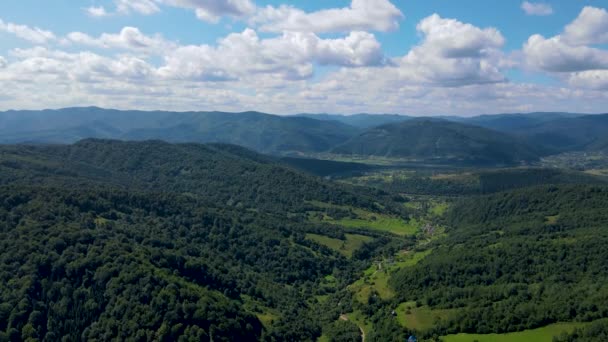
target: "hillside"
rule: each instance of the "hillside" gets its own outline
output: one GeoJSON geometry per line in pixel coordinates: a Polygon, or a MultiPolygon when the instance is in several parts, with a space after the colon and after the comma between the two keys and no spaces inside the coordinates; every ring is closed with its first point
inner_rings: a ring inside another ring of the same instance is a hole
{"type": "Polygon", "coordinates": [[[393,193],[413,195],[452,196],[465,196],[486,194],[522,188],[544,185],[578,184],[583,185],[608,185],[608,178],[571,170],[552,168],[508,168],[504,169],[461,172],[439,174],[434,176],[424,172],[403,174],[398,171],[394,172],[388,171],[375,171],[378,173],[368,173],[363,176],[351,178],[350,183],[374,187],[393,193]]]}
{"type": "Polygon", "coordinates": [[[363,129],[379,126],[384,124],[395,123],[410,120],[415,118],[410,116],[393,114],[357,114],[349,115],[327,114],[300,114],[296,116],[312,118],[317,120],[334,121],[341,122],[345,124],[363,129]]]}
{"type": "Polygon", "coordinates": [[[235,113],[213,112],[187,112],[183,113],[158,111],[152,112],[111,110],[91,107],[38,111],[10,111],[0,113],[0,143],[72,143],[82,139],[91,138],[141,140],[156,139],[174,142],[190,142],[207,143],[212,142],[236,144],[261,152],[281,154],[324,151],[339,143],[343,142],[359,131],[355,128],[335,121],[326,121],[300,117],[284,117],[254,112],[235,113]]]}
{"type": "Polygon", "coordinates": [[[608,189],[604,187],[582,186],[547,186],[513,191],[464,200],[453,207],[448,216],[450,227],[447,238],[439,244],[432,246],[434,252],[413,267],[400,270],[391,278],[390,283],[398,293],[397,302],[415,302],[436,313],[443,312],[442,318],[426,334],[476,333],[480,334],[509,332],[542,327],[552,323],[577,321],[587,322],[608,317],[608,289],[605,285],[608,275],[605,268],[608,217],[605,209],[608,202],[608,189]]]}
{"type": "Polygon", "coordinates": [[[571,118],[562,118],[520,130],[517,134],[531,143],[548,147],[557,152],[582,151],[593,151],[606,148],[606,132],[608,132],[608,113],[601,115],[590,115],[571,118]]]}
{"type": "Polygon", "coordinates": [[[160,141],[129,142],[88,139],[72,145],[26,146],[1,146],[0,152],[0,184],[13,185],[81,185],[103,187],[110,185],[124,189],[143,191],[166,191],[195,194],[208,201],[208,205],[221,207],[252,208],[276,211],[303,209],[305,201],[333,202],[373,208],[374,198],[355,195],[353,190],[303,174],[275,163],[271,159],[237,146],[212,144],[207,145],[193,144],[172,144],[160,141]]]}
{"type": "Polygon", "coordinates": [[[480,127],[434,119],[417,119],[400,123],[383,125],[366,131],[333,149],[332,153],[343,154],[379,156],[394,158],[405,158],[426,161],[444,161],[481,164],[514,164],[538,159],[539,153],[533,148],[507,135],[480,127]]]}
{"type": "Polygon", "coordinates": [[[158,141],[132,142],[87,139],[72,145],[40,146],[1,146],[0,151],[0,315],[0,340],[102,340],[110,336],[121,339],[230,341],[239,340],[315,340],[341,314],[334,304],[321,308],[316,296],[333,296],[376,250],[393,244],[386,233],[364,229],[346,229],[335,223],[310,220],[310,212],[330,213],[336,219],[350,215],[352,210],[380,217],[395,217],[405,212],[381,193],[328,182],[281,165],[269,158],[237,146],[227,145],[172,144],[158,141]],[[346,255],[314,240],[310,236],[346,243],[355,237],[360,242],[346,255]],[[359,247],[367,252],[353,256],[359,247]]]}
{"type": "Polygon", "coordinates": [[[536,113],[497,114],[489,115],[481,115],[469,118],[447,117],[444,119],[483,127],[506,133],[518,133],[522,130],[538,127],[539,126],[557,120],[582,116],[582,114],[565,113],[555,112],[540,112],[536,113]]]}

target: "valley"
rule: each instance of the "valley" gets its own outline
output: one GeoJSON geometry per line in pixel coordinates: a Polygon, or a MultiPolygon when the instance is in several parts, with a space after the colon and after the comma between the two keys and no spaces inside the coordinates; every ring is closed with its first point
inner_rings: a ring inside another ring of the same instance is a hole
{"type": "Polygon", "coordinates": [[[602,152],[568,152],[544,156],[541,148],[528,151],[500,134],[489,140],[488,132],[467,125],[409,118],[406,125],[422,125],[425,137],[470,134],[463,146],[453,141],[447,154],[402,130],[379,145],[394,151],[392,144],[414,147],[402,137],[417,140],[421,147],[402,155],[373,152],[370,156],[309,151],[264,154],[220,141],[207,143],[152,140],[127,141],[89,138],[70,144],[30,143],[0,145],[0,279],[0,341],[66,338],[104,339],[109,330],[115,337],[172,340],[180,336],[200,340],[259,340],[364,341],[404,340],[413,335],[420,341],[550,341],[578,336],[601,336],[608,315],[605,260],[608,189],[602,152]],[[495,159],[502,143],[514,153],[495,159]]]}
{"type": "Polygon", "coordinates": [[[0,0],[0,342],[608,342],[608,0],[428,1],[365,0],[315,1],[257,0],[0,0]]]}

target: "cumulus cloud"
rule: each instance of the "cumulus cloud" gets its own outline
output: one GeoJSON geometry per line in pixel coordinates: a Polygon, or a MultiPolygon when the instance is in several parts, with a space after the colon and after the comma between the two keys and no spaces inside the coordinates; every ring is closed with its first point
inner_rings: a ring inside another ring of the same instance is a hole
{"type": "Polygon", "coordinates": [[[13,34],[18,37],[25,40],[38,44],[43,44],[47,43],[56,39],[56,37],[53,33],[49,31],[43,30],[37,27],[31,27],[24,25],[20,25],[8,22],[5,22],[0,19],[0,32],[5,32],[13,34]]]}
{"type": "Polygon", "coordinates": [[[558,36],[547,39],[540,35],[533,35],[528,40],[524,46],[523,51],[527,59],[528,64],[537,69],[552,72],[574,72],[587,70],[608,68],[608,51],[598,49],[584,46],[573,46],[566,43],[562,36],[558,36]]]}
{"type": "Polygon", "coordinates": [[[109,13],[103,6],[95,7],[95,6],[87,8],[86,11],[90,16],[97,17],[103,17],[116,14],[123,15],[134,13],[145,15],[149,15],[157,13],[161,11],[160,6],[163,5],[189,9],[193,10],[198,18],[204,21],[215,23],[223,16],[240,17],[252,14],[255,10],[255,4],[250,0],[114,0],[115,10],[109,13]]]}
{"type": "Polygon", "coordinates": [[[549,38],[536,34],[530,37],[523,47],[523,53],[527,66],[535,70],[547,72],[564,80],[572,86],[581,88],[598,89],[606,89],[606,78],[608,67],[608,51],[592,45],[608,43],[608,12],[603,9],[591,7],[585,7],[574,21],[566,26],[562,34],[549,38]]]}
{"type": "Polygon", "coordinates": [[[524,1],[521,6],[522,10],[528,15],[543,16],[545,16],[553,14],[553,9],[551,5],[544,3],[535,3],[527,1],[524,1]]]}
{"type": "Polygon", "coordinates": [[[142,33],[138,28],[132,27],[125,27],[117,34],[102,33],[97,39],[81,32],[73,32],[68,34],[67,38],[70,42],[99,48],[110,49],[122,49],[143,52],[149,54],[163,54],[168,49],[176,47],[176,44],[165,40],[161,35],[149,36],[142,33]]]}
{"type": "Polygon", "coordinates": [[[457,20],[441,18],[438,14],[434,14],[422,20],[417,27],[424,40],[399,61],[401,74],[418,82],[422,82],[445,86],[460,86],[469,84],[502,82],[506,80],[499,69],[500,58],[502,54],[499,49],[504,45],[504,39],[500,32],[494,28],[481,29],[470,24],[463,23],[457,20]]]}
{"type": "Polygon", "coordinates": [[[569,44],[574,46],[600,44],[608,44],[608,13],[605,9],[586,6],[583,9],[577,18],[565,28],[563,35],[563,39],[569,44]]]}
{"type": "Polygon", "coordinates": [[[47,80],[51,79],[65,81],[92,82],[100,82],[108,79],[121,78],[128,80],[142,80],[154,75],[155,69],[144,60],[131,56],[120,56],[113,58],[103,56],[88,52],[71,53],[39,47],[28,49],[15,49],[10,53],[19,60],[6,66],[6,72],[0,75],[2,80],[33,80],[42,78],[47,80]]]}
{"type": "Polygon", "coordinates": [[[417,25],[417,29],[424,37],[424,42],[422,45],[426,52],[431,52],[432,54],[447,58],[453,58],[470,57],[475,58],[480,57],[486,54],[491,50],[502,47],[505,41],[500,32],[494,28],[481,29],[470,24],[463,23],[454,19],[445,19],[436,14],[434,14],[424,19],[417,25]]]}
{"type": "Polygon", "coordinates": [[[105,17],[110,15],[103,6],[92,6],[85,9],[85,10],[88,15],[92,17],[105,17]]]}
{"type": "Polygon", "coordinates": [[[320,33],[333,32],[347,32],[357,30],[389,31],[397,29],[403,16],[402,12],[388,0],[352,0],[350,7],[335,9],[327,9],[309,13],[290,5],[282,5],[278,7],[269,6],[259,9],[254,17],[249,21],[253,24],[259,26],[260,30],[267,32],[300,31],[320,33]]]}
{"type": "Polygon", "coordinates": [[[160,9],[154,0],[115,0],[116,7],[118,13],[128,14],[132,12],[145,15],[149,15],[160,12],[160,9]]]}
{"type": "Polygon", "coordinates": [[[209,22],[217,22],[222,16],[241,17],[252,14],[255,10],[255,4],[249,0],[158,0],[161,2],[171,6],[193,9],[195,12],[198,19],[209,22]]]}
{"type": "MultiPolygon", "coordinates": [[[[515,64],[502,51],[505,40],[500,31],[490,27],[479,27],[456,20],[432,15],[420,21],[416,27],[421,41],[402,56],[387,59],[372,30],[387,31],[398,27],[403,14],[388,1],[354,0],[349,7],[307,13],[289,6],[257,8],[249,1],[173,0],[151,0],[139,2],[129,1],[129,8],[98,8],[97,16],[133,13],[152,14],[168,5],[196,11],[201,19],[214,22],[225,15],[243,19],[253,14],[252,27],[220,38],[216,44],[182,45],[132,27],[125,27],[119,32],[91,35],[84,32],[73,32],[64,37],[39,29],[47,38],[29,40],[40,46],[28,49],[13,49],[6,54],[10,62],[0,56],[0,84],[5,91],[6,100],[0,102],[0,108],[55,107],[89,104],[122,108],[193,110],[200,108],[237,111],[251,109],[280,113],[299,112],[394,112],[424,114],[450,113],[461,114],[483,113],[489,109],[504,112],[546,110],[600,112],[608,105],[608,62],[605,49],[599,45],[604,41],[605,10],[587,8],[557,37],[531,36],[519,54],[527,66],[555,75],[564,82],[564,86],[535,85],[507,82],[503,72],[515,64]],[[319,65],[335,66],[325,73],[312,78],[319,65]],[[328,38],[320,33],[345,32],[328,38]],[[262,31],[277,32],[271,35],[258,33],[262,31]]],[[[0,21],[0,31],[7,31],[8,24],[0,21]]],[[[13,24],[11,33],[18,31],[13,24]]]]}
{"type": "Polygon", "coordinates": [[[312,33],[286,32],[276,38],[261,39],[253,29],[247,29],[240,33],[234,33],[219,41],[218,46],[214,47],[208,45],[180,47],[166,57],[166,65],[160,68],[159,73],[166,78],[209,80],[232,80],[258,74],[273,74],[285,79],[303,79],[313,76],[313,63],[354,67],[380,65],[385,61],[380,45],[372,34],[361,32],[353,32],[343,39],[322,39],[312,33]]]}
{"type": "Polygon", "coordinates": [[[608,70],[589,70],[591,71],[586,71],[574,73],[570,75],[568,80],[569,84],[575,87],[592,89],[599,90],[608,90],[608,70]]]}

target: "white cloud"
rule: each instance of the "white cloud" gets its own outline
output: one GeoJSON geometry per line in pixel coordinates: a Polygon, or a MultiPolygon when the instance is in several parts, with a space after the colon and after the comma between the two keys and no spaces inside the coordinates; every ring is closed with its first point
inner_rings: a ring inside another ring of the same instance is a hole
{"type": "Polygon", "coordinates": [[[569,44],[574,46],[600,44],[608,44],[608,13],[605,9],[586,6],[583,9],[577,18],[565,28],[563,35],[563,39],[569,44]]]}
{"type": "MultiPolygon", "coordinates": [[[[605,49],[595,46],[603,41],[604,10],[587,9],[557,37],[531,36],[522,51],[512,55],[521,57],[521,64],[502,52],[505,40],[497,29],[480,27],[434,15],[420,21],[416,27],[421,41],[402,56],[387,59],[371,30],[384,31],[397,28],[403,14],[390,11],[390,1],[352,1],[351,7],[307,13],[287,6],[282,9],[295,10],[295,17],[281,15],[252,23],[255,27],[220,38],[216,44],[184,46],[133,27],[125,27],[120,32],[91,35],[84,32],[72,32],[64,38],[49,33],[35,44],[49,44],[29,49],[14,49],[0,59],[0,85],[4,91],[0,109],[59,107],[91,104],[108,107],[149,109],[238,111],[251,109],[281,113],[306,112],[393,112],[417,114],[505,112],[547,110],[599,112],[608,107],[608,80],[605,49]],[[524,63],[536,70],[548,72],[565,82],[563,87],[506,82],[503,71],[524,63]],[[294,30],[264,29],[279,33],[275,35],[259,34],[265,25],[289,25],[294,30]],[[338,66],[314,77],[319,65],[338,66]],[[335,14],[352,15],[333,22],[328,21],[335,14]],[[319,33],[346,32],[328,39],[319,33]],[[372,7],[360,11],[363,5],[372,7]]],[[[176,0],[150,0],[160,9],[164,6],[178,6],[195,11],[204,7],[203,19],[213,21],[225,16],[240,18],[267,11],[268,6],[255,13],[255,5],[249,1],[221,2],[234,7],[214,7],[218,1],[176,0]]],[[[131,6],[122,12],[150,14],[156,11],[131,6]]],[[[117,15],[118,7],[108,12],[101,15],[117,15]]],[[[0,31],[6,31],[7,24],[1,22],[0,31]]]]}
{"type": "Polygon", "coordinates": [[[422,43],[414,48],[404,57],[399,62],[402,77],[413,81],[451,87],[470,84],[502,82],[506,80],[498,68],[502,54],[499,49],[504,43],[504,39],[498,30],[491,28],[482,29],[453,19],[446,19],[434,14],[422,20],[417,26],[417,29],[423,37],[422,43]]]}
{"type": "Polygon", "coordinates": [[[556,77],[564,80],[570,85],[577,88],[600,89],[606,89],[608,68],[608,50],[595,47],[591,45],[608,43],[608,14],[607,10],[591,7],[585,7],[574,21],[566,26],[562,34],[549,38],[536,34],[530,37],[523,47],[523,54],[526,65],[534,70],[547,72],[556,77]]]}
{"type": "Polygon", "coordinates": [[[287,5],[282,5],[278,7],[269,6],[259,9],[255,16],[249,21],[253,24],[259,26],[260,30],[267,32],[300,31],[320,33],[329,32],[347,32],[357,30],[391,31],[399,28],[399,22],[403,17],[402,12],[388,0],[353,0],[348,8],[329,9],[308,13],[295,7],[287,5]]]}
{"type": "Polygon", "coordinates": [[[240,18],[252,14],[256,8],[255,4],[250,0],[114,0],[115,9],[114,12],[108,12],[103,6],[95,7],[90,7],[85,10],[90,16],[97,17],[103,17],[115,14],[126,15],[133,13],[144,15],[150,15],[155,14],[161,11],[161,5],[190,9],[194,11],[197,17],[201,20],[214,23],[218,22],[221,17],[226,16],[240,18]]]}
{"type": "Polygon", "coordinates": [[[18,37],[25,40],[38,44],[43,44],[47,43],[56,39],[55,35],[49,31],[43,30],[37,27],[32,27],[10,23],[8,22],[6,23],[0,19],[0,31],[2,31],[13,34],[18,37]]]}
{"type": "Polygon", "coordinates": [[[434,14],[422,20],[417,26],[417,30],[424,36],[424,41],[423,46],[426,52],[430,52],[435,55],[447,58],[474,57],[481,57],[491,50],[502,47],[505,41],[500,32],[494,28],[481,29],[470,24],[463,23],[454,19],[445,19],[436,14],[434,14]]]}
{"type": "Polygon", "coordinates": [[[6,68],[6,72],[0,75],[0,80],[26,81],[35,83],[35,79],[52,80],[63,82],[75,81],[82,82],[100,82],[115,78],[133,81],[143,80],[154,75],[155,71],[153,67],[143,60],[135,57],[126,55],[113,58],[102,56],[89,52],[70,53],[39,47],[28,49],[16,49],[11,51],[11,55],[21,60],[9,64],[6,68]]]}
{"type": "Polygon", "coordinates": [[[147,36],[141,32],[138,28],[132,27],[124,27],[119,34],[112,34],[104,33],[97,38],[94,38],[82,32],[73,32],[68,34],[67,38],[70,42],[99,48],[112,49],[122,49],[136,51],[151,54],[161,55],[165,53],[167,49],[175,48],[176,44],[165,40],[162,36],[158,35],[152,36],[147,36]]]}
{"type": "Polygon", "coordinates": [[[208,45],[180,47],[166,57],[166,65],[160,68],[159,73],[166,78],[205,80],[230,80],[246,78],[260,74],[271,74],[288,80],[311,78],[314,70],[313,63],[354,67],[380,65],[385,61],[380,45],[372,34],[361,32],[352,32],[349,36],[339,39],[322,39],[312,33],[286,32],[276,38],[261,39],[253,29],[247,29],[241,33],[234,33],[219,41],[218,46],[214,47],[208,45]]]}
{"type": "Polygon", "coordinates": [[[85,10],[88,15],[92,17],[105,17],[110,15],[103,6],[92,6],[85,9],[85,10]]]}
{"type": "Polygon", "coordinates": [[[356,31],[350,33],[347,37],[339,39],[331,39],[323,40],[316,37],[312,38],[316,43],[315,55],[314,59],[323,64],[358,67],[361,66],[375,66],[384,63],[384,56],[379,42],[375,39],[374,35],[366,32],[356,31]]]}
{"type": "Polygon", "coordinates": [[[250,0],[158,0],[161,2],[171,6],[186,8],[195,10],[197,18],[209,22],[217,22],[222,16],[241,17],[252,14],[255,10],[255,4],[250,0]]]}
{"type": "Polygon", "coordinates": [[[545,16],[553,14],[553,9],[551,5],[544,3],[537,3],[526,1],[524,1],[521,6],[522,10],[528,15],[543,16],[545,16]]]}
{"type": "Polygon", "coordinates": [[[591,71],[585,71],[571,74],[568,80],[569,84],[575,87],[592,89],[608,91],[608,70],[589,70],[591,71]]]}
{"type": "Polygon", "coordinates": [[[160,12],[160,9],[154,0],[115,0],[116,8],[118,13],[123,14],[128,14],[133,12],[144,15],[149,15],[154,14],[160,12]]]}
{"type": "Polygon", "coordinates": [[[564,42],[563,37],[558,36],[547,39],[539,35],[533,35],[523,47],[523,51],[527,59],[527,63],[534,68],[545,71],[552,72],[573,72],[608,68],[608,51],[598,49],[584,46],[572,46],[564,42]]]}

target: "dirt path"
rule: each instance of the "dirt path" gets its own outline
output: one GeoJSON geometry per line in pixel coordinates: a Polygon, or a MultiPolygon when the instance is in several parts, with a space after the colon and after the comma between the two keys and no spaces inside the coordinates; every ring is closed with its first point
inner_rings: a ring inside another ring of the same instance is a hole
{"type": "MultiPolygon", "coordinates": [[[[358,327],[361,333],[361,338],[362,342],[365,342],[365,333],[363,329],[360,325],[357,324],[358,327]]],[[[339,318],[340,320],[345,321],[349,321],[349,319],[347,315],[345,314],[341,314],[339,318]]]]}

